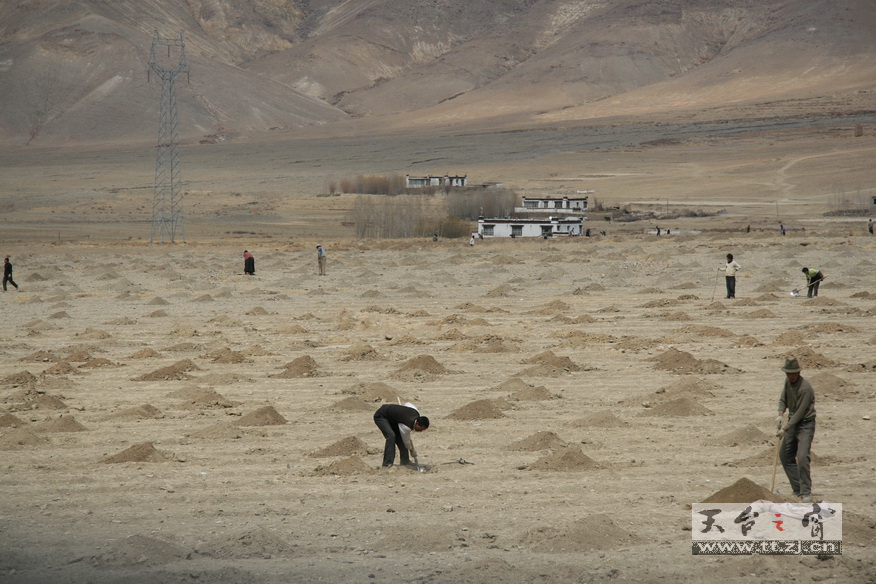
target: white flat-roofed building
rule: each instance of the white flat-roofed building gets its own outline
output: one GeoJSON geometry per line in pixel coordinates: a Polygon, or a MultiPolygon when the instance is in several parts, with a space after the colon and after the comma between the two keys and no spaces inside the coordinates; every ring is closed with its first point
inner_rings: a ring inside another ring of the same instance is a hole
{"type": "Polygon", "coordinates": [[[563,214],[578,214],[587,212],[589,197],[530,197],[524,196],[522,199],[522,205],[514,208],[515,213],[549,213],[554,215],[563,214]]]}
{"type": "Polygon", "coordinates": [[[406,174],[406,188],[410,189],[415,188],[438,187],[467,187],[467,175],[457,176],[444,175],[443,177],[439,176],[428,176],[414,177],[406,174]]]}
{"type": "Polygon", "coordinates": [[[583,227],[586,217],[548,217],[544,219],[528,219],[486,218],[480,217],[478,221],[478,235],[484,238],[501,237],[542,237],[565,236],[579,236],[583,234],[583,227]]]}

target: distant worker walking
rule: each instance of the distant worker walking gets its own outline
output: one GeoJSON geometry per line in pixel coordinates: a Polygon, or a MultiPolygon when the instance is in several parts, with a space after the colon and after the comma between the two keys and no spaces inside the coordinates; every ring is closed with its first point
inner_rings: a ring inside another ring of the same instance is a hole
{"type": "Polygon", "coordinates": [[[4,271],[2,287],[4,292],[8,291],[7,290],[7,282],[12,284],[18,291],[19,287],[12,278],[13,266],[7,256],[4,260],[4,271]]]}
{"type": "Polygon", "coordinates": [[[718,269],[725,271],[726,292],[727,292],[726,298],[731,299],[735,298],[736,286],[736,273],[742,268],[734,259],[733,254],[726,254],[727,263],[723,267],[718,269]]]}
{"type": "Polygon", "coordinates": [[[787,229],[787,228],[783,223],[781,224],[780,225],[780,231],[782,236],[785,236],[787,229]]]}
{"type": "Polygon", "coordinates": [[[868,230],[871,235],[875,234],[874,233],[874,222],[872,218],[868,221],[868,230]]]}
{"type": "Polygon", "coordinates": [[[782,438],[779,454],[781,462],[792,488],[793,494],[806,502],[812,502],[812,485],[810,469],[810,451],[815,432],[816,418],[814,389],[800,374],[801,368],[796,358],[787,358],[782,370],[787,376],[778,402],[777,435],[782,438]],[[783,424],[783,413],[788,410],[788,418],[783,424]]]}
{"type": "Polygon", "coordinates": [[[411,465],[411,457],[417,460],[417,454],[411,439],[411,432],[421,432],[429,428],[429,419],[425,416],[421,416],[417,408],[411,402],[404,405],[386,404],[381,406],[375,413],[373,417],[375,423],[382,433],[386,441],[383,455],[382,468],[388,468],[394,465],[396,447],[398,447],[401,465],[411,465]]]}
{"type": "Polygon", "coordinates": [[[255,271],[254,262],[254,257],[252,253],[244,250],[243,254],[244,260],[244,273],[248,275],[254,275],[255,271]]]}
{"type": "Polygon", "coordinates": [[[807,298],[817,297],[820,284],[825,278],[824,274],[821,270],[804,267],[803,266],[802,271],[806,276],[807,280],[807,298]]]}
{"type": "Polygon", "coordinates": [[[319,275],[326,275],[326,260],[327,256],[325,250],[321,245],[316,245],[317,254],[319,275]]]}

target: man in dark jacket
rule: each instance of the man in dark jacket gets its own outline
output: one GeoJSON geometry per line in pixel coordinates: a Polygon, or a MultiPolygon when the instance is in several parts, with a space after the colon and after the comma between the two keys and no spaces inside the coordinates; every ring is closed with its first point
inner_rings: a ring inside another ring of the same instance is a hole
{"type": "Polygon", "coordinates": [[[799,496],[805,502],[812,502],[810,466],[810,450],[815,431],[816,419],[814,391],[810,383],[800,375],[801,368],[796,358],[788,358],[782,370],[786,373],[786,379],[778,404],[778,416],[776,420],[778,431],[777,435],[782,437],[779,456],[795,496],[799,496]],[[788,419],[783,424],[783,413],[788,410],[788,419]]]}
{"type": "Polygon", "coordinates": [[[9,257],[6,257],[4,261],[4,273],[2,285],[4,293],[7,291],[7,282],[12,284],[17,290],[20,287],[13,281],[12,275],[13,267],[9,260],[9,257]]]}
{"type": "Polygon", "coordinates": [[[397,445],[399,452],[401,465],[411,465],[410,457],[417,458],[417,454],[411,439],[411,431],[420,432],[426,430],[429,426],[429,418],[420,415],[416,407],[410,403],[404,405],[386,404],[381,406],[374,414],[374,421],[386,439],[383,458],[382,468],[388,468],[393,465],[395,458],[395,450],[397,445]]]}

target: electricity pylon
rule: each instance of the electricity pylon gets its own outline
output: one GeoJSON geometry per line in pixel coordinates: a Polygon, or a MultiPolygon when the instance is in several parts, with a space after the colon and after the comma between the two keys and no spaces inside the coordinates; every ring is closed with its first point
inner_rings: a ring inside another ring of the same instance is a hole
{"type": "Polygon", "coordinates": [[[153,195],[151,241],[175,243],[178,239],[185,242],[182,200],[183,196],[180,172],[181,163],[178,148],[178,119],[176,105],[176,79],[182,72],[188,76],[189,70],[182,31],[177,38],[162,38],[156,30],[153,38],[149,62],[149,74],[154,71],[162,83],[159,113],[159,125],[155,172],[155,179],[153,195]],[[165,47],[167,56],[163,57],[165,47]]]}

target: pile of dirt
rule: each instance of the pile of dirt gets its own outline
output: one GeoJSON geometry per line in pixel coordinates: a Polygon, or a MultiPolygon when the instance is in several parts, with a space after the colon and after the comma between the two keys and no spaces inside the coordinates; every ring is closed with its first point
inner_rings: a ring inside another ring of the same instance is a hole
{"type": "Polygon", "coordinates": [[[213,302],[216,300],[209,294],[202,294],[193,299],[193,302],[213,302]]]}
{"type": "Polygon", "coordinates": [[[732,368],[728,365],[713,359],[698,360],[691,353],[680,351],[674,348],[671,348],[663,353],[655,357],[648,359],[655,362],[655,368],[681,374],[699,374],[736,373],[740,372],[740,370],[732,368]]]}
{"type": "Polygon", "coordinates": [[[149,373],[133,378],[133,381],[158,381],[181,380],[190,379],[188,372],[202,370],[189,359],[183,359],[171,365],[161,368],[149,373]]]}
{"type": "Polygon", "coordinates": [[[275,354],[268,350],[257,344],[241,351],[241,355],[242,354],[248,357],[265,356],[271,356],[275,354]]]}
{"type": "Polygon", "coordinates": [[[659,308],[677,305],[682,303],[677,300],[668,298],[664,298],[650,301],[640,306],[640,308],[659,308]]]}
{"type": "Polygon", "coordinates": [[[173,454],[157,450],[152,442],[144,442],[132,446],[114,455],[105,458],[98,462],[107,464],[133,462],[153,462],[157,463],[169,461],[173,459],[173,454]]]}
{"type": "Polygon", "coordinates": [[[13,450],[22,449],[33,446],[37,446],[46,443],[47,440],[35,434],[27,428],[20,427],[12,429],[0,435],[0,450],[13,450]]]}
{"type": "Polygon", "coordinates": [[[249,559],[264,560],[273,558],[277,556],[287,556],[291,554],[294,547],[278,536],[263,528],[256,528],[236,535],[223,536],[197,546],[194,551],[200,555],[220,559],[232,558],[237,559],[249,559]]]}
{"type": "Polygon", "coordinates": [[[576,317],[570,317],[567,315],[561,314],[553,317],[551,321],[569,325],[582,324],[588,324],[597,322],[597,319],[589,315],[580,315],[576,317]]]}
{"type": "Polygon", "coordinates": [[[317,467],[314,471],[314,476],[352,476],[371,472],[374,470],[356,455],[351,457],[336,461],[324,466],[317,467]]]}
{"type": "Polygon", "coordinates": [[[608,411],[603,411],[594,413],[578,420],[572,425],[579,427],[587,427],[610,428],[624,427],[628,424],[612,412],[608,411]]]}
{"type": "Polygon", "coordinates": [[[702,405],[695,399],[691,397],[682,397],[661,403],[641,413],[640,416],[669,417],[697,416],[704,415],[714,415],[712,411],[702,405]]]}
{"type": "Polygon", "coordinates": [[[756,319],[768,319],[775,318],[778,316],[768,309],[764,308],[747,313],[743,318],[756,319]]]}
{"type": "Polygon", "coordinates": [[[524,390],[536,387],[528,383],[517,377],[512,377],[491,389],[498,391],[509,391],[511,392],[524,390]]]}
{"type": "Polygon", "coordinates": [[[579,371],[580,367],[573,362],[570,358],[566,356],[562,357],[555,355],[552,351],[548,350],[543,352],[523,361],[524,363],[531,364],[541,364],[556,368],[565,369],[569,371],[579,371]]]}
{"type": "Polygon", "coordinates": [[[309,332],[308,330],[298,324],[294,324],[277,330],[276,332],[279,334],[305,334],[309,332]]]}
{"type": "Polygon", "coordinates": [[[335,403],[330,408],[335,411],[369,411],[373,409],[373,404],[368,403],[360,397],[356,396],[352,396],[343,399],[335,403]]]}
{"type": "Polygon", "coordinates": [[[553,399],[556,397],[544,386],[539,386],[535,387],[529,387],[516,391],[509,395],[509,399],[512,401],[537,401],[553,399]]]}
{"type": "Polygon", "coordinates": [[[507,284],[504,284],[495,288],[494,288],[485,294],[485,297],[489,298],[493,298],[506,297],[514,293],[513,287],[507,284]]]}
{"type": "Polygon", "coordinates": [[[286,424],[287,420],[277,412],[273,406],[263,406],[243,416],[234,423],[238,426],[259,426],[282,425],[286,424]]]}
{"type": "Polygon", "coordinates": [[[367,445],[362,440],[355,436],[348,436],[324,448],[307,455],[318,458],[325,457],[348,456],[363,456],[369,454],[367,445]]]}
{"type": "Polygon", "coordinates": [[[80,349],[72,352],[65,356],[62,360],[73,363],[76,362],[82,363],[90,361],[94,358],[90,351],[85,349],[80,349]]]}
{"type": "Polygon", "coordinates": [[[162,310],[157,310],[148,314],[147,317],[154,318],[166,317],[170,315],[166,311],[162,310]]]}
{"type": "Polygon", "coordinates": [[[27,410],[61,410],[68,409],[68,405],[64,401],[57,397],[48,394],[39,393],[28,396],[24,402],[20,404],[16,403],[9,409],[18,411],[27,410]]]}
{"type": "Polygon", "coordinates": [[[442,365],[429,355],[419,355],[404,362],[396,371],[392,376],[401,380],[431,380],[442,374],[449,373],[449,370],[442,365]]]}
{"type": "Polygon", "coordinates": [[[589,457],[578,447],[568,447],[543,457],[528,467],[529,470],[573,472],[603,468],[601,465],[589,457]]]}
{"type": "Polygon", "coordinates": [[[399,392],[394,388],[387,384],[382,382],[369,382],[371,383],[360,382],[343,391],[346,394],[359,395],[364,401],[374,402],[378,401],[395,402],[399,396],[399,392]]]}
{"type": "Polygon", "coordinates": [[[467,421],[504,418],[505,416],[497,404],[493,400],[483,399],[471,402],[455,410],[448,415],[447,419],[467,421]]]}
{"type": "Polygon", "coordinates": [[[857,333],[861,330],[851,325],[833,322],[824,322],[822,323],[811,324],[803,327],[806,330],[813,333],[825,333],[829,334],[838,333],[857,333]]]}
{"type": "Polygon", "coordinates": [[[560,438],[556,433],[549,431],[541,431],[522,439],[514,442],[507,446],[507,450],[529,452],[543,450],[554,450],[566,447],[567,443],[560,438]]]}
{"type": "Polygon", "coordinates": [[[522,539],[521,543],[534,551],[545,553],[581,553],[593,550],[612,550],[633,545],[644,543],[639,537],[618,527],[609,516],[602,514],[593,514],[565,526],[544,526],[535,528],[527,532],[522,539]]]}
{"type": "Polygon", "coordinates": [[[27,386],[35,384],[38,378],[25,369],[23,371],[9,375],[0,380],[0,384],[1,384],[7,387],[12,387],[27,386]]]}
{"type": "Polygon", "coordinates": [[[215,363],[234,364],[253,362],[240,352],[231,350],[230,348],[225,347],[203,355],[202,358],[210,360],[215,363]]]}
{"type": "Polygon", "coordinates": [[[138,351],[130,355],[128,358],[132,359],[136,359],[159,358],[163,356],[156,351],[150,348],[146,348],[138,351]]]}
{"type": "Polygon", "coordinates": [[[63,360],[57,362],[43,371],[43,375],[65,375],[72,374],[77,372],[76,368],[68,362],[63,360]]]}
{"type": "Polygon", "coordinates": [[[197,386],[191,386],[169,393],[168,397],[185,400],[188,405],[193,408],[198,409],[221,408],[226,409],[240,404],[228,399],[214,390],[209,388],[201,388],[197,386]]]}
{"type": "Polygon", "coordinates": [[[825,398],[838,400],[852,396],[860,393],[856,385],[828,372],[820,372],[808,378],[808,380],[815,389],[818,399],[825,399],[825,398]]]}
{"type": "Polygon", "coordinates": [[[653,339],[638,337],[630,337],[628,336],[623,338],[612,346],[613,349],[625,351],[638,351],[652,348],[657,342],[653,339]]]}
{"type": "Polygon", "coordinates": [[[218,423],[196,431],[191,432],[188,436],[194,438],[198,438],[217,441],[218,440],[236,440],[241,438],[246,435],[245,430],[236,426],[231,423],[218,423]]]}
{"type": "Polygon", "coordinates": [[[100,357],[91,359],[79,366],[80,369],[102,368],[107,367],[121,367],[122,365],[115,363],[110,360],[105,358],[100,357]]]}
{"type": "Polygon", "coordinates": [[[556,313],[565,313],[569,311],[571,307],[561,300],[555,300],[538,309],[529,312],[526,314],[543,315],[552,315],[556,313]]]}
{"type": "Polygon", "coordinates": [[[87,429],[72,416],[62,415],[62,416],[37,424],[33,427],[34,431],[49,433],[78,432],[87,431],[87,429]]]}
{"type": "Polygon", "coordinates": [[[51,352],[43,350],[39,350],[26,356],[19,359],[19,361],[24,362],[55,362],[59,360],[59,358],[51,352]]]}
{"type": "Polygon", "coordinates": [[[197,378],[197,382],[208,385],[233,385],[241,383],[249,383],[254,382],[252,378],[236,373],[210,373],[197,378]]]}
{"type": "Polygon", "coordinates": [[[245,313],[246,315],[253,316],[265,316],[271,314],[267,310],[260,306],[256,306],[245,313]]]}
{"type": "Polygon", "coordinates": [[[109,544],[100,555],[89,558],[91,565],[98,566],[104,565],[117,566],[156,566],[185,559],[189,555],[189,551],[182,547],[166,541],[142,535],[132,535],[121,541],[109,544]]]}
{"type": "Polygon", "coordinates": [[[377,351],[370,345],[366,343],[360,342],[354,344],[346,350],[340,359],[343,361],[356,361],[379,360],[380,357],[377,351]]]}
{"type": "Polygon", "coordinates": [[[777,494],[771,493],[768,489],[757,484],[747,478],[742,478],[731,485],[716,492],[701,502],[704,503],[751,503],[758,500],[764,500],[778,503],[791,502],[796,502],[796,500],[791,500],[777,494]]]}
{"type": "Polygon", "coordinates": [[[730,447],[757,445],[771,442],[775,438],[763,432],[754,425],[748,425],[709,440],[709,444],[717,446],[730,447]]]}
{"type": "Polygon", "coordinates": [[[672,321],[688,321],[692,319],[688,313],[681,311],[674,311],[676,312],[658,314],[653,318],[657,318],[661,320],[672,321]]]}
{"type": "Polygon", "coordinates": [[[161,297],[156,297],[154,298],[145,304],[149,305],[153,305],[151,306],[160,305],[169,305],[170,303],[166,300],[161,297]]]}
{"type": "Polygon", "coordinates": [[[284,365],[282,372],[269,376],[275,378],[298,378],[317,377],[322,375],[316,362],[308,355],[303,355],[284,365]]]}
{"type": "Polygon", "coordinates": [[[28,424],[15,416],[9,413],[5,413],[0,415],[0,428],[13,428],[22,427],[28,424]]]}
{"type": "Polygon", "coordinates": [[[817,352],[812,348],[807,345],[801,345],[794,349],[778,355],[776,357],[777,362],[784,362],[785,359],[792,357],[797,358],[803,370],[810,369],[839,368],[843,367],[844,365],[817,352]]]}
{"type": "Polygon", "coordinates": [[[559,357],[549,350],[523,361],[526,363],[534,363],[535,365],[520,372],[516,375],[526,377],[557,377],[583,370],[568,357],[559,357]]]}
{"type": "Polygon", "coordinates": [[[501,353],[518,352],[519,348],[512,343],[508,343],[504,338],[493,335],[487,335],[476,338],[469,339],[451,346],[446,350],[454,352],[494,353],[501,353]]]}
{"type": "Polygon", "coordinates": [[[735,333],[723,328],[719,327],[703,325],[687,325],[677,330],[680,332],[707,337],[720,337],[727,338],[735,336],[735,333]]]}
{"type": "Polygon", "coordinates": [[[142,405],[126,409],[112,415],[111,419],[119,420],[130,419],[128,420],[143,419],[159,419],[163,417],[163,413],[159,410],[150,404],[142,404],[142,405]]]}

